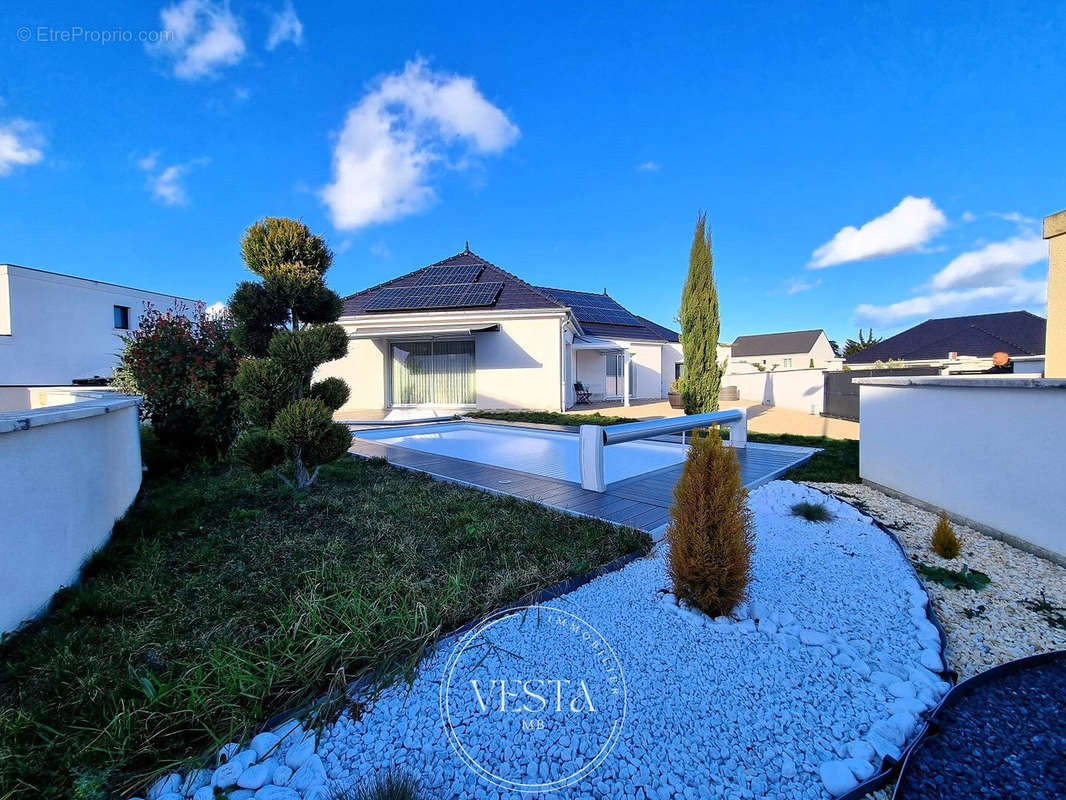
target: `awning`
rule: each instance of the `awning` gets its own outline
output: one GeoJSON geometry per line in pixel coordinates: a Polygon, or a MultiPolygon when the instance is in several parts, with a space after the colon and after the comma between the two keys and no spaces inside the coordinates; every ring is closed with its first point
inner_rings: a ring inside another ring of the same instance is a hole
{"type": "Polygon", "coordinates": [[[467,326],[461,327],[447,326],[421,327],[403,327],[368,330],[369,329],[359,330],[354,333],[348,333],[348,339],[397,339],[402,338],[413,339],[438,336],[460,336],[478,333],[496,332],[500,330],[499,324],[492,324],[483,326],[467,326]]]}
{"type": "Polygon", "coordinates": [[[615,351],[627,349],[625,345],[608,340],[595,337],[581,336],[575,336],[572,345],[573,349],[580,350],[615,351]]]}

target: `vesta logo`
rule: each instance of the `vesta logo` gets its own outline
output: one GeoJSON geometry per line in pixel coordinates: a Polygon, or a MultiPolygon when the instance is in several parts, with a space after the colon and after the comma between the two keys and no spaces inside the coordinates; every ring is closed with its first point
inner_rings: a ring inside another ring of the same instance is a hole
{"type": "Polygon", "coordinates": [[[488,687],[483,687],[478,680],[472,678],[470,682],[482,713],[493,711],[536,714],[546,712],[562,713],[567,710],[571,713],[579,714],[597,711],[585,681],[535,679],[531,680],[492,680],[488,687]]]}
{"type": "Polygon", "coordinates": [[[450,745],[463,763],[483,780],[503,789],[529,793],[554,791],[581,782],[608,757],[620,737],[625,718],[627,701],[625,679],[617,655],[603,636],[590,623],[569,612],[550,606],[530,606],[508,610],[485,620],[461,636],[449,654],[441,678],[440,711],[450,745]]]}

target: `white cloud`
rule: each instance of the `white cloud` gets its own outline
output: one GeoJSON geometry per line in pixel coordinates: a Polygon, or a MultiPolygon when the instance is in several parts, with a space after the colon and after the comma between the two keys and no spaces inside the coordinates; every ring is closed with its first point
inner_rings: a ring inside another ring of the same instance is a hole
{"type": "Polygon", "coordinates": [[[287,2],[281,10],[271,14],[271,25],[266,44],[266,49],[271,52],[282,43],[289,42],[298,46],[302,44],[303,34],[303,26],[294,9],[292,2],[287,2]]]}
{"type": "Polygon", "coordinates": [[[380,258],[391,258],[391,251],[385,242],[379,241],[371,246],[370,251],[372,254],[380,258]]]}
{"type": "Polygon", "coordinates": [[[246,47],[241,31],[241,20],[230,11],[228,4],[209,0],[182,0],[159,11],[162,27],[173,34],[170,40],[149,45],[149,51],[172,58],[175,77],[192,80],[211,76],[221,67],[233,65],[241,61],[246,53],[246,47]]]}
{"type": "Polygon", "coordinates": [[[217,301],[207,306],[204,313],[207,318],[212,319],[221,317],[229,313],[228,305],[220,301],[217,301]]]}
{"type": "Polygon", "coordinates": [[[448,147],[459,156],[450,166],[460,170],[469,166],[469,155],[500,153],[519,137],[519,130],[502,111],[479,92],[472,78],[431,71],[422,60],[408,62],[402,72],[386,75],[346,116],[344,127],[338,136],[333,155],[333,181],[321,189],[321,197],[329,208],[334,225],[340,229],[353,229],[415,213],[432,203],[437,195],[430,184],[432,166],[444,160],[448,147]]]}
{"type": "Polygon", "coordinates": [[[786,287],[786,293],[790,295],[806,291],[814,288],[822,283],[821,279],[811,280],[807,280],[801,277],[797,277],[789,280],[786,287]]]}
{"type": "Polygon", "coordinates": [[[1025,268],[1046,259],[1048,251],[1046,244],[1038,234],[1015,236],[1005,241],[990,243],[979,249],[961,254],[933,276],[931,283],[936,290],[947,290],[984,287],[1004,284],[1018,277],[1025,268]]]}
{"type": "Polygon", "coordinates": [[[856,309],[856,317],[861,320],[884,325],[915,317],[928,317],[935,314],[960,314],[974,311],[975,307],[995,311],[1026,305],[1043,306],[1046,302],[1047,283],[1043,280],[1029,280],[1017,279],[999,286],[987,286],[964,290],[939,292],[924,296],[920,296],[888,305],[861,304],[856,309]]]}
{"type": "Polygon", "coordinates": [[[35,164],[43,160],[43,141],[34,124],[26,120],[16,118],[4,123],[0,123],[0,176],[5,176],[11,173],[15,167],[35,164]]]}
{"type": "Polygon", "coordinates": [[[653,172],[658,172],[661,167],[659,163],[651,160],[640,163],[637,168],[639,171],[653,172]]]}
{"type": "Polygon", "coordinates": [[[160,166],[158,153],[153,153],[136,161],[137,165],[142,171],[147,173],[146,186],[152,193],[154,199],[165,206],[188,205],[188,196],[183,180],[192,168],[210,163],[208,158],[198,158],[182,163],[160,166]]]}
{"type": "Polygon", "coordinates": [[[968,211],[964,211],[961,215],[961,221],[965,223],[971,223],[977,220],[977,215],[972,212],[968,211]]]}
{"type": "Polygon", "coordinates": [[[808,266],[813,269],[826,267],[847,262],[870,259],[919,249],[947,225],[946,217],[929,198],[906,196],[898,205],[888,212],[867,222],[860,227],[848,226],[842,229],[830,240],[816,249],[808,266]]]}

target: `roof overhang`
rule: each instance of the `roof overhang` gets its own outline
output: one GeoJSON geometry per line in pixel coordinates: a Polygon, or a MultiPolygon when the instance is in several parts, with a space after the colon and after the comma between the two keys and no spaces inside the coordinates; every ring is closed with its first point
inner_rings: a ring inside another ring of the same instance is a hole
{"type": "Polygon", "coordinates": [[[498,323],[483,325],[461,325],[457,326],[439,325],[397,327],[387,328],[357,330],[348,332],[348,339],[385,339],[416,338],[430,336],[467,336],[479,333],[497,332],[501,329],[498,323]]]}

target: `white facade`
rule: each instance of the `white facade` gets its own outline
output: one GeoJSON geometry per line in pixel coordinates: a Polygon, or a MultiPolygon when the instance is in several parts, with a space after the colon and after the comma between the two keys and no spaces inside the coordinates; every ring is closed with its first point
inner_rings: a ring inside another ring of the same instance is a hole
{"type": "Polygon", "coordinates": [[[1064,491],[1063,455],[1066,451],[1066,381],[1013,377],[898,377],[859,378],[862,427],[860,450],[860,475],[865,480],[962,518],[1023,545],[1041,550],[1066,564],[1066,495],[1064,491]]]}
{"type": "Polygon", "coordinates": [[[664,397],[674,376],[675,363],[681,362],[680,344],[657,341],[604,339],[584,336],[567,309],[499,310],[480,310],[345,316],[339,321],[350,337],[347,357],[322,365],[315,377],[341,376],[352,390],[348,403],[336,413],[341,418],[358,418],[358,412],[412,407],[461,411],[465,409],[520,409],[562,411],[575,404],[574,383],[579,381],[593,394],[593,400],[658,399],[664,397]],[[395,348],[424,347],[429,343],[473,343],[473,386],[466,402],[430,402],[404,403],[396,386],[395,348]],[[624,375],[630,375],[628,394],[624,375]]]}
{"type": "Polygon", "coordinates": [[[751,367],[746,365],[758,365],[767,369],[805,369],[812,368],[820,370],[838,368],[841,361],[834,352],[825,332],[821,331],[810,348],[802,352],[780,353],[762,353],[734,356],[731,351],[727,374],[733,372],[744,373],[750,371],[751,367]]]}
{"type": "Polygon", "coordinates": [[[161,309],[172,308],[179,301],[191,309],[198,301],[7,264],[0,264],[0,385],[68,385],[75,379],[110,376],[122,347],[121,336],[128,331],[116,325],[125,323],[130,330],[136,328],[147,302],[161,309]]]}

